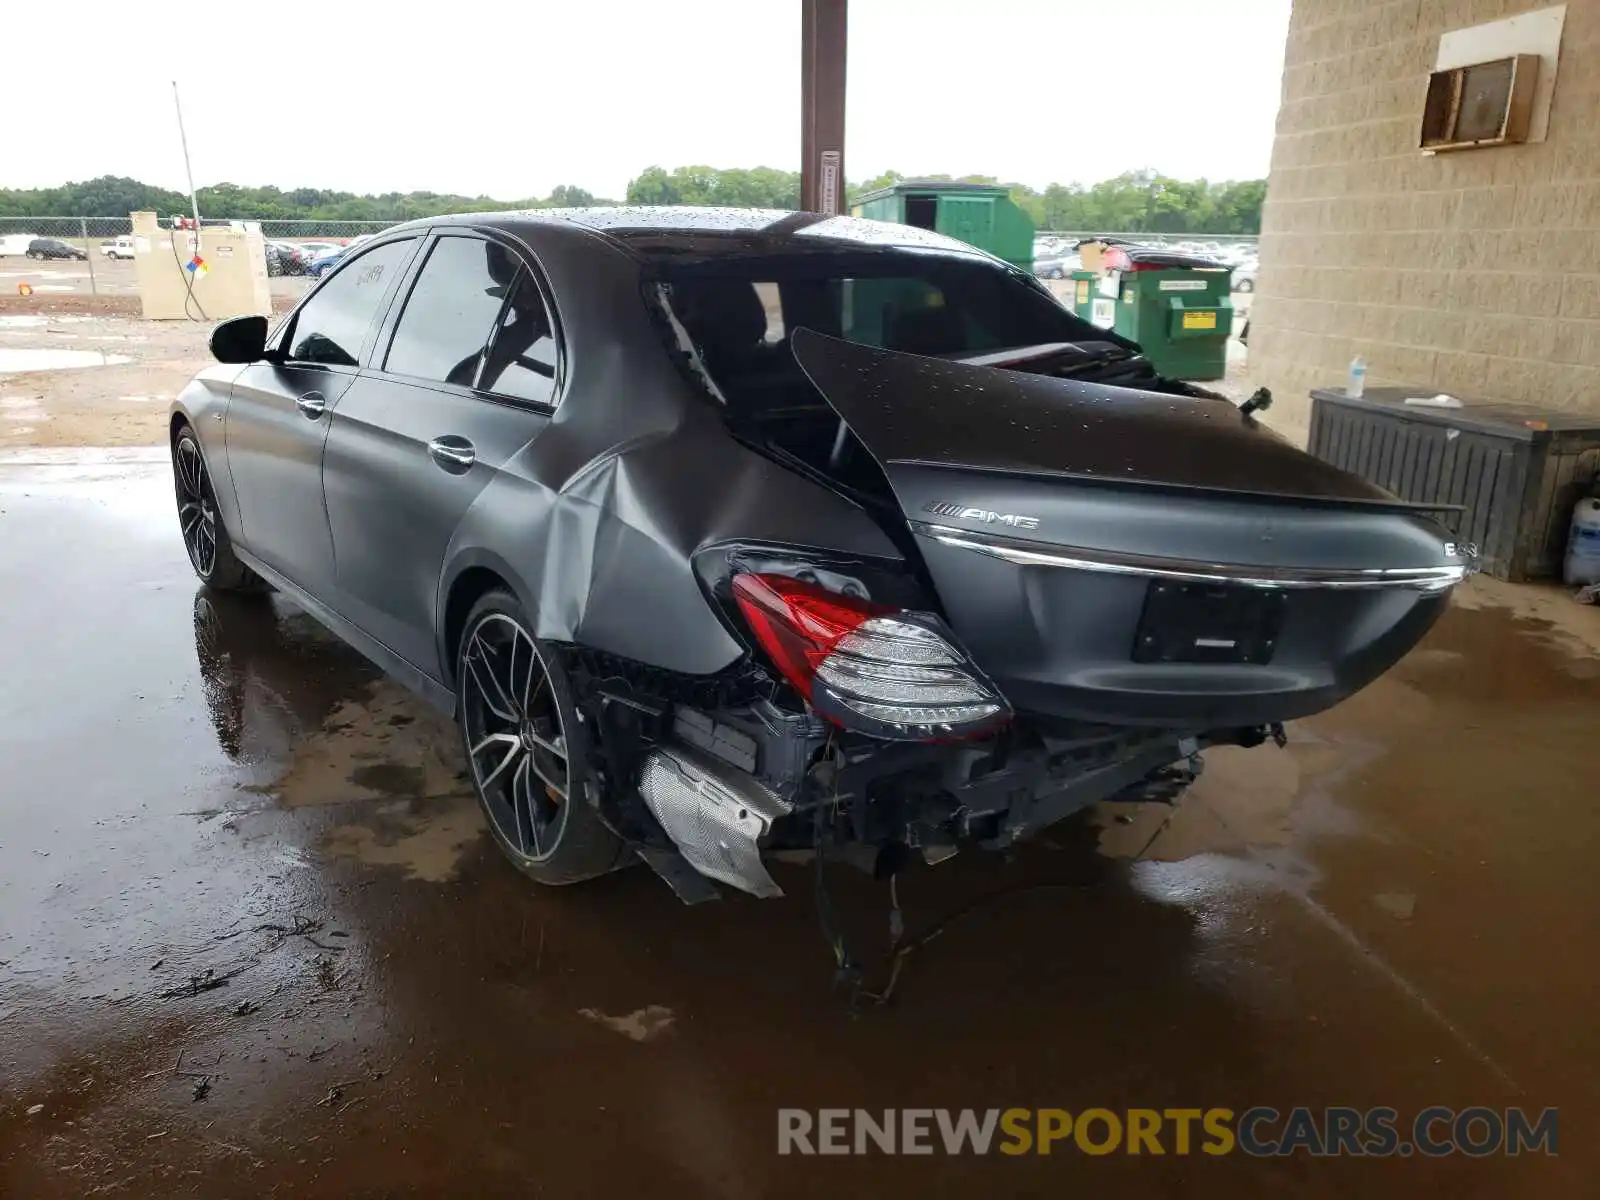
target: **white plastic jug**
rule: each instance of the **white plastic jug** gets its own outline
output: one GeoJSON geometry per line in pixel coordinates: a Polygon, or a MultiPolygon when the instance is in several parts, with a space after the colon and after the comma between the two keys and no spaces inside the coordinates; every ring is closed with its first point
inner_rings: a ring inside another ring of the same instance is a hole
{"type": "Polygon", "coordinates": [[[1600,583],[1600,499],[1589,497],[1579,501],[1574,509],[1564,567],[1564,581],[1571,586],[1580,586],[1600,583]]]}

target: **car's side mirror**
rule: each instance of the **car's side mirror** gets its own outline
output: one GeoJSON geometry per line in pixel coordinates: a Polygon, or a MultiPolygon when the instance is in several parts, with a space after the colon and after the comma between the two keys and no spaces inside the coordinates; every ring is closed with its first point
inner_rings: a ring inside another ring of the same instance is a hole
{"type": "Polygon", "coordinates": [[[266,317],[258,315],[247,315],[221,321],[212,332],[209,343],[212,354],[219,362],[227,364],[242,364],[260,361],[265,355],[268,322],[266,317]]]}

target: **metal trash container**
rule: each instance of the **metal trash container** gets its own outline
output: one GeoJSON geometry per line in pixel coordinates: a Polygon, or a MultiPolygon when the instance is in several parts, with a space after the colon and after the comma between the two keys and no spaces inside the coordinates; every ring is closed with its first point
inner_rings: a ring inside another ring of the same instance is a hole
{"type": "Polygon", "coordinates": [[[1138,343],[1159,373],[1170,378],[1186,380],[1216,380],[1226,375],[1227,343],[1232,332],[1233,310],[1230,284],[1231,268],[1214,260],[1145,247],[1110,247],[1104,254],[1104,266],[1118,277],[1119,300],[1116,306],[1115,331],[1138,343]]]}
{"type": "Polygon", "coordinates": [[[1031,273],[1033,265],[1035,228],[1029,216],[1011,199],[1009,189],[1004,186],[936,180],[902,180],[888,187],[856,197],[850,212],[854,216],[900,223],[939,232],[975,246],[1031,273]]]}
{"type": "Polygon", "coordinates": [[[1440,519],[1462,541],[1476,546],[1483,571],[1512,582],[1560,575],[1573,505],[1591,491],[1600,475],[1600,416],[1556,413],[1533,405],[1463,398],[1460,409],[1406,405],[1407,397],[1433,397],[1437,388],[1368,387],[1359,400],[1334,389],[1313,389],[1309,449],[1312,454],[1412,502],[1459,506],[1460,511],[1440,513],[1440,519]]]}
{"type": "Polygon", "coordinates": [[[1102,291],[1103,278],[1099,273],[1089,270],[1075,270],[1070,275],[1072,292],[1070,308],[1076,315],[1100,328],[1109,329],[1114,327],[1116,315],[1116,302],[1114,289],[1109,295],[1102,291]]]}

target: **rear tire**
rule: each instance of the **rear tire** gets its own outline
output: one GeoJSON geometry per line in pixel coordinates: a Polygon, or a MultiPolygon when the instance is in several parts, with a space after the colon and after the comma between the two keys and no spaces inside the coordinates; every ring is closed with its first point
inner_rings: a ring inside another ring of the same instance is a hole
{"type": "Polygon", "coordinates": [[[588,728],[579,718],[569,683],[555,655],[531,634],[531,624],[514,595],[498,588],[480,597],[467,616],[456,655],[457,720],[475,791],[496,844],[513,865],[540,884],[556,886],[585,881],[618,869],[632,858],[631,850],[602,821],[592,799],[600,783],[589,766],[588,728]]]}
{"type": "Polygon", "coordinates": [[[210,475],[197,437],[192,428],[185,424],[174,441],[172,452],[175,489],[181,534],[193,568],[198,578],[209,587],[222,591],[259,592],[266,590],[265,582],[235,555],[230,538],[218,512],[210,475]]]}

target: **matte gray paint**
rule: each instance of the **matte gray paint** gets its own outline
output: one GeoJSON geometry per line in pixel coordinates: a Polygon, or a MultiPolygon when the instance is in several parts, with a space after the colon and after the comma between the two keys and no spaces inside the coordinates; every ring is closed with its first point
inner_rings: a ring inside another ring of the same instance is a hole
{"type": "MultiPolygon", "coordinates": [[[[454,582],[475,565],[494,570],[516,591],[542,639],[577,643],[687,674],[714,674],[746,653],[704,593],[690,562],[697,549],[733,539],[882,561],[900,558],[892,542],[860,507],[733,441],[708,397],[673,369],[643,298],[638,261],[612,241],[571,223],[506,220],[473,223],[518,247],[549,284],[566,373],[554,413],[474,399],[462,390],[397,380],[372,369],[321,371],[348,376],[347,389],[330,385],[329,414],[317,423],[298,415],[291,398],[298,371],[262,363],[245,368],[248,391],[235,387],[228,448],[243,466],[248,499],[224,515],[230,533],[245,552],[317,597],[320,605],[437,682],[449,680],[451,649],[443,644],[444,611],[454,582]],[[481,454],[466,476],[449,476],[427,456],[426,441],[446,433],[466,436],[481,454]],[[277,509],[266,473],[272,447],[286,448],[298,491],[277,509]],[[295,568],[318,571],[322,531],[331,535],[336,578],[307,580],[295,568]],[[301,479],[326,432],[326,488],[301,479]],[[260,521],[276,554],[263,553],[253,544],[251,520],[260,521]],[[288,560],[299,535],[314,552],[297,563],[288,560]]],[[[365,349],[368,361],[381,356],[396,310],[423,255],[418,253],[395,285],[365,349]]],[[[174,408],[199,426],[199,413],[227,406],[216,379],[186,388],[174,408]]],[[[218,488],[238,486],[230,471],[213,469],[218,488]]],[[[415,236],[416,227],[404,227],[388,236],[415,236]]]]}
{"type": "MultiPolygon", "coordinates": [[[[467,222],[516,246],[547,282],[566,366],[554,412],[469,398],[461,390],[400,382],[364,366],[337,396],[306,437],[260,395],[281,369],[257,363],[234,394],[226,468],[216,450],[224,377],[206,371],[177,402],[198,428],[220,493],[240,482],[246,520],[226,504],[223,518],[243,549],[311,593],[317,611],[377,658],[438,685],[450,675],[443,614],[462,572],[486,565],[515,589],[542,639],[580,644],[686,674],[712,674],[746,653],[710,596],[731,543],[760,544],[776,557],[820,553],[835,562],[899,563],[897,544],[856,504],[735,441],[711,398],[670,360],[643,294],[645,270],[624,245],[573,222],[510,215],[467,222]],[[315,573],[318,517],[332,538],[337,579],[306,582],[253,545],[257,497],[274,546],[312,546],[304,571],[315,573]],[[466,474],[445,472],[426,452],[428,439],[465,436],[481,454],[466,474]],[[289,473],[303,493],[270,509],[273,438],[290,446],[289,473]],[[326,493],[304,479],[319,423],[328,427],[326,493]]],[[[1420,566],[1444,561],[1434,523],[1262,433],[1227,404],[1079,384],[856,347],[799,330],[793,340],[803,366],[880,461],[908,514],[935,500],[1039,517],[1029,537],[1061,544],[1284,566],[1420,566]]],[[[977,660],[1021,707],[1098,719],[1199,729],[1272,722],[1326,707],[1390,666],[1436,618],[1444,599],[1407,593],[1296,595],[1279,652],[1267,668],[1130,663],[1129,646],[1142,606],[1143,580],[1014,565],[921,538],[916,544],[938,587],[940,604],[977,660]]],[[[384,345],[397,308],[392,298],[368,337],[367,359],[384,345]]],[[[419,253],[390,296],[404,296],[419,253]]],[[[825,240],[807,236],[806,252],[828,252],[825,240]]],[[[433,232],[425,223],[389,236],[433,232]]]]}
{"type": "MultiPolygon", "coordinates": [[[[797,359],[819,390],[880,462],[907,517],[985,535],[1017,535],[1033,543],[1256,567],[1405,568],[1460,565],[1444,551],[1449,535],[1438,523],[1364,482],[1290,446],[1224,401],[1133,391],[884,351],[802,330],[793,337],[797,359]],[[1026,532],[943,509],[951,503],[981,513],[1024,515],[1035,522],[1026,532]],[[898,398],[916,395],[915,415],[898,398]]],[[[1334,705],[1388,669],[1429,629],[1447,604],[1446,595],[1399,589],[1373,592],[1297,591],[1287,596],[1285,623],[1269,665],[1139,663],[1131,660],[1149,579],[1007,562],[918,533],[916,543],[951,623],[976,661],[1018,707],[1081,719],[1204,729],[1275,722],[1308,715],[1334,705]]]]}

